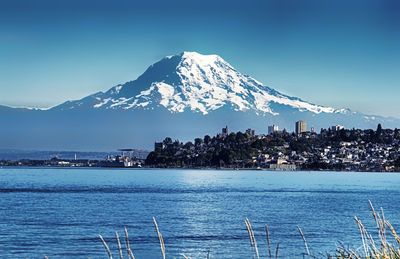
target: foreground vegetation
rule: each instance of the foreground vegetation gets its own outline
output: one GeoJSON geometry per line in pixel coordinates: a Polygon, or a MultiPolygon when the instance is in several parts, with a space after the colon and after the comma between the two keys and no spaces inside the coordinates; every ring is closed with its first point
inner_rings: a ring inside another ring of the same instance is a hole
{"type": "MultiPolygon", "coordinates": [[[[318,253],[317,255],[312,252],[302,229],[298,226],[299,237],[304,241],[304,248],[299,248],[304,252],[301,252],[303,258],[326,258],[349,259],[400,259],[400,237],[390,222],[385,218],[383,209],[376,211],[370,201],[370,206],[373,218],[376,225],[377,236],[373,236],[366,228],[359,218],[355,217],[356,225],[360,233],[362,243],[361,247],[352,249],[343,244],[337,247],[334,255],[318,253]]],[[[113,254],[104,238],[100,234],[99,236],[109,259],[113,258],[114,254],[121,259],[125,256],[129,259],[135,259],[134,253],[130,243],[127,229],[125,227],[124,232],[125,237],[122,242],[118,233],[114,233],[118,249],[113,254]]],[[[262,258],[259,252],[259,246],[250,220],[246,218],[244,222],[245,223],[250,243],[249,258],[258,259],[262,258]]],[[[280,258],[279,243],[273,247],[271,241],[268,224],[265,227],[265,234],[267,254],[264,258],[280,258]]],[[[158,238],[160,247],[160,258],[166,259],[166,248],[163,236],[159,228],[157,221],[153,218],[154,225],[156,234],[158,238]]],[[[204,257],[209,259],[212,254],[210,251],[204,257]]],[[[182,258],[188,259],[188,256],[181,254],[182,258]]]]}

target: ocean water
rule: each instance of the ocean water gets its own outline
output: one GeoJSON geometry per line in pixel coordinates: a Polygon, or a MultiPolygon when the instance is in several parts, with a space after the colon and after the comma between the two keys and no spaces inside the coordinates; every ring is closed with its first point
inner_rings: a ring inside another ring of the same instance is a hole
{"type": "Polygon", "coordinates": [[[107,258],[98,236],[99,233],[107,240],[117,259],[115,236],[117,230],[122,237],[124,225],[128,228],[134,253],[137,259],[161,258],[158,241],[152,221],[153,216],[157,218],[160,229],[165,239],[167,258],[182,258],[181,254],[196,258],[205,258],[210,250],[210,258],[253,258],[244,221],[246,217],[252,222],[261,256],[266,259],[265,224],[269,225],[273,250],[279,242],[280,258],[303,258],[304,244],[295,226],[300,225],[314,254],[334,252],[337,243],[342,242],[358,249],[362,244],[353,218],[358,215],[368,227],[374,227],[367,200],[372,200],[376,208],[383,207],[387,218],[396,226],[400,228],[400,174],[374,173],[236,171],[212,170],[134,170],[11,168],[2,168],[0,172],[0,258],[43,258],[44,254],[52,258],[107,258]]]}

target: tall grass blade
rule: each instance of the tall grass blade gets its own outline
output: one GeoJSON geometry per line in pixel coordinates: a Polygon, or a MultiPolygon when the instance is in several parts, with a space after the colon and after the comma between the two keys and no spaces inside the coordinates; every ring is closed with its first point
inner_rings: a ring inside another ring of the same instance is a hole
{"type": "Polygon", "coordinates": [[[122,248],[120,240],[118,233],[119,232],[115,232],[116,239],[117,243],[118,252],[120,259],[123,259],[123,255],[122,248]]]}
{"type": "Polygon", "coordinates": [[[254,233],[252,226],[248,218],[247,219],[246,217],[245,222],[249,237],[251,246],[253,248],[254,252],[254,258],[259,259],[259,253],[257,244],[254,233]]]}
{"type": "Polygon", "coordinates": [[[113,257],[110,249],[103,237],[100,235],[99,236],[99,237],[104,247],[104,248],[106,251],[108,255],[109,259],[113,259],[113,257]]]}
{"type": "Polygon", "coordinates": [[[161,251],[163,259],[167,259],[166,258],[165,246],[163,237],[159,229],[158,224],[155,218],[156,217],[153,217],[153,221],[155,228],[160,244],[161,251]]]}
{"type": "Polygon", "coordinates": [[[279,254],[279,250],[280,244],[279,242],[276,247],[275,254],[275,259],[277,259],[279,254]]]}
{"type": "Polygon", "coordinates": [[[306,253],[309,257],[311,255],[308,244],[305,237],[303,232],[301,228],[298,225],[297,228],[299,232],[304,243],[305,248],[306,252],[306,253]]]}
{"type": "Polygon", "coordinates": [[[270,259],[272,259],[271,247],[270,238],[270,233],[268,225],[265,225],[266,236],[267,246],[267,251],[270,259]]]}
{"type": "Polygon", "coordinates": [[[126,227],[124,227],[125,239],[127,252],[129,259],[135,259],[133,252],[131,248],[131,245],[130,244],[128,231],[126,227]]]}

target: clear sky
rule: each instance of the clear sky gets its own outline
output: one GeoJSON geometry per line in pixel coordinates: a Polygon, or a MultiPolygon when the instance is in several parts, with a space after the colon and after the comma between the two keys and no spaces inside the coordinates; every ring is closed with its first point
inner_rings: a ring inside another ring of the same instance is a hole
{"type": "Polygon", "coordinates": [[[153,0],[139,1],[97,0],[93,1],[75,0],[0,0],[0,105],[46,107],[55,105],[69,99],[78,99],[93,93],[136,78],[150,65],[164,56],[179,53],[185,50],[209,54],[218,54],[239,70],[280,91],[315,103],[341,108],[345,107],[370,114],[400,117],[400,1],[371,0],[353,1],[339,1],[318,0],[312,1],[288,0],[266,1],[204,0],[200,1],[180,0],[153,0]]]}

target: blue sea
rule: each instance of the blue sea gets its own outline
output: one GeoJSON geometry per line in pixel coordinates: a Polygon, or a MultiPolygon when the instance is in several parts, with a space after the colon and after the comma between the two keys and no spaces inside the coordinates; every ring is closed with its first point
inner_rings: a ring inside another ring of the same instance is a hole
{"type": "Polygon", "coordinates": [[[156,217],[165,241],[167,258],[182,258],[181,254],[194,258],[206,258],[209,250],[211,258],[253,258],[244,220],[249,217],[254,229],[261,256],[266,259],[265,225],[269,226],[273,253],[278,242],[280,258],[303,258],[304,246],[296,226],[301,226],[313,254],[334,253],[336,245],[342,242],[356,249],[362,245],[354,217],[359,216],[372,231],[374,226],[367,200],[372,201],[376,208],[384,207],[386,216],[396,227],[400,228],[400,174],[336,172],[282,172],[258,171],[190,170],[60,169],[40,168],[2,168],[0,172],[0,258],[42,258],[46,255],[50,258],[108,258],[98,236],[103,235],[117,259],[115,236],[117,230],[122,237],[124,226],[128,229],[134,254],[137,259],[162,258],[157,237],[151,218],[156,217]]]}

